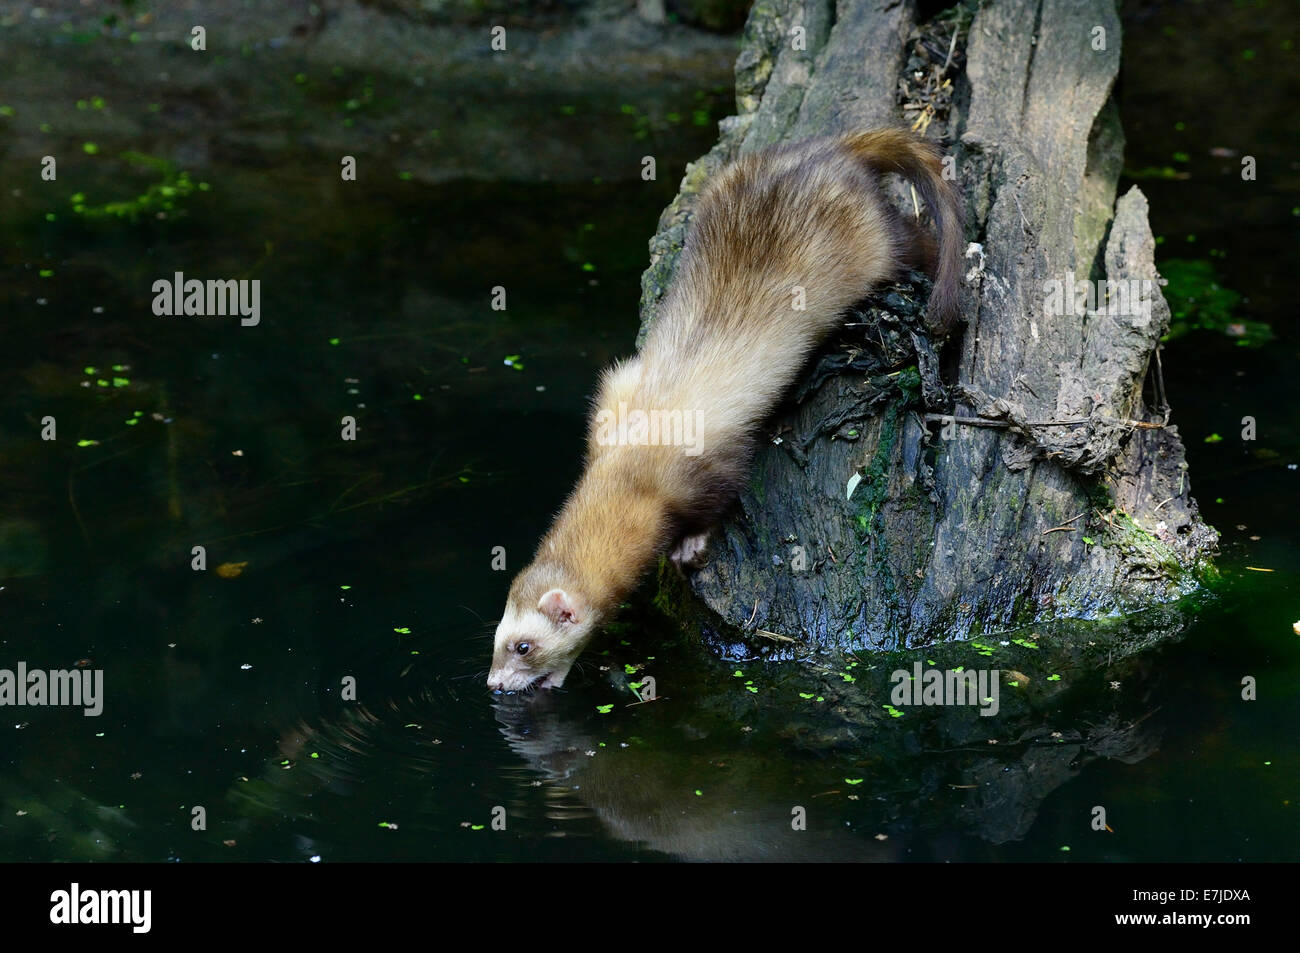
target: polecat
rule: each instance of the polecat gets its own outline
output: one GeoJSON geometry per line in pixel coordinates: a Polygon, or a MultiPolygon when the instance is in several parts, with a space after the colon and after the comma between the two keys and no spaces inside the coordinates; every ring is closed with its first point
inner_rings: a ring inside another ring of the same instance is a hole
{"type": "Polygon", "coordinates": [[[899,130],[883,129],[836,138],[808,140],[742,156],[719,171],[699,197],[674,277],[639,354],[604,371],[593,407],[584,474],[542,541],[532,563],[515,578],[498,628],[488,686],[504,692],[560,686],[585,644],[658,557],[672,548],[674,560],[688,561],[702,549],[705,535],[733,501],[746,476],[759,427],[797,375],[810,353],[838,323],[847,308],[909,267],[928,267],[935,278],[926,320],[935,335],[945,335],[956,315],[963,235],[957,197],[942,177],[938,149],[899,130]],[[915,185],[936,219],[938,242],[898,213],[881,192],[879,173],[900,173],[915,185]]]}

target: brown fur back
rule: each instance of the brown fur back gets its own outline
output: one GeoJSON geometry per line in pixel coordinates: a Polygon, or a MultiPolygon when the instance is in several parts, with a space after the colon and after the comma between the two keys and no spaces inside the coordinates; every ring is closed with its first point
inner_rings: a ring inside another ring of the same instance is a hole
{"type": "Polygon", "coordinates": [[[538,552],[536,563],[549,563],[598,612],[607,611],[633,587],[639,574],[677,538],[707,530],[722,514],[745,479],[757,432],[817,344],[840,322],[844,310],[908,266],[930,261],[936,275],[927,317],[936,333],[945,333],[956,313],[962,237],[957,199],[941,175],[937,150],[903,132],[887,129],[831,139],[812,140],[746,155],[721,170],[700,196],[671,287],[639,355],[605,371],[594,405],[586,472],[538,552]],[[596,415],[620,408],[696,414],[702,428],[700,453],[691,455],[680,445],[601,441],[596,415]],[[882,172],[897,172],[912,180],[936,218],[938,244],[901,217],[884,197],[877,179],[882,172]]]}

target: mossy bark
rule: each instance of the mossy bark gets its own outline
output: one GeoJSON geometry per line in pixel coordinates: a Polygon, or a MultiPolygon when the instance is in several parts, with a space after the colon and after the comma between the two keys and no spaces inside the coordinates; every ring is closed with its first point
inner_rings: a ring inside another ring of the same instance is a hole
{"type": "Polygon", "coordinates": [[[1170,312],[1154,284],[1130,314],[1054,312],[1046,303],[1050,281],[1158,282],[1145,198],[1135,187],[1116,201],[1124,139],[1111,91],[1120,65],[1120,24],[1111,0],[1007,0],[961,5],[918,25],[914,4],[819,0],[759,0],[752,10],[736,67],[738,115],[723,120],[716,148],[688,168],[679,195],[662,216],[643,283],[643,334],[672,275],[695,197],[710,175],[730,157],[771,144],[900,121],[924,45],[949,49],[945,101],[927,131],[945,144],[965,199],[968,267],[963,294],[964,327],[936,354],[921,327],[926,281],[921,276],[880,292],[855,311],[771,423],[736,512],[715,532],[707,561],[689,580],[693,592],[721,619],[744,632],[783,636],[782,646],[895,649],[1063,618],[1094,618],[1168,603],[1196,589],[1212,571],[1216,534],[1197,515],[1178,431],[1167,420],[1156,355],[1170,312]]]}

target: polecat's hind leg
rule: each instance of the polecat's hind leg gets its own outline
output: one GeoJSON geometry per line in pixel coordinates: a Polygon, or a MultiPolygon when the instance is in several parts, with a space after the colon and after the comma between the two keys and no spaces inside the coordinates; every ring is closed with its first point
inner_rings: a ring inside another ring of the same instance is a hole
{"type": "Polygon", "coordinates": [[[693,567],[702,562],[701,558],[707,547],[708,532],[691,536],[684,537],[669,553],[669,557],[673,562],[682,567],[693,567]]]}
{"type": "Polygon", "coordinates": [[[890,210],[894,213],[891,217],[891,227],[894,233],[894,243],[896,259],[901,272],[910,269],[919,270],[934,279],[937,271],[939,250],[937,241],[928,229],[922,226],[913,217],[890,210]]]}

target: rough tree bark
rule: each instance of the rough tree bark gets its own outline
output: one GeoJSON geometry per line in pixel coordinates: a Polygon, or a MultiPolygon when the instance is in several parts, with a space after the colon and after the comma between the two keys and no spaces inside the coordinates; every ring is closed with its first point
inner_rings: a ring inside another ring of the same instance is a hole
{"type": "Polygon", "coordinates": [[[783,141],[916,120],[952,157],[966,204],[969,271],[963,293],[964,327],[936,354],[919,328],[926,282],[919,275],[866,301],[774,419],[736,513],[716,532],[705,564],[689,581],[706,606],[737,628],[765,635],[786,652],[811,645],[895,649],[1068,617],[1094,618],[1169,602],[1197,588],[1210,572],[1217,533],[1199,519],[1176,427],[1167,424],[1157,349],[1170,313],[1158,290],[1142,293],[1149,314],[1057,313],[1046,304],[1048,282],[1157,280],[1145,197],[1134,187],[1116,202],[1124,139],[1111,93],[1120,60],[1120,25],[1112,0],[998,0],[960,5],[918,25],[914,3],[871,0],[757,0],[736,66],[738,115],[723,121],[718,146],[687,170],[678,196],[662,216],[643,283],[643,334],[670,279],[696,194],[712,172],[732,156],[783,141]]]}

